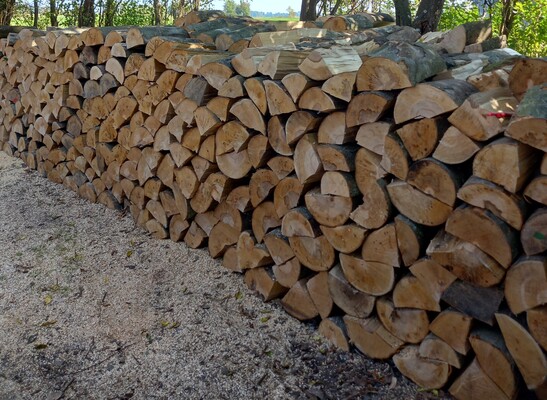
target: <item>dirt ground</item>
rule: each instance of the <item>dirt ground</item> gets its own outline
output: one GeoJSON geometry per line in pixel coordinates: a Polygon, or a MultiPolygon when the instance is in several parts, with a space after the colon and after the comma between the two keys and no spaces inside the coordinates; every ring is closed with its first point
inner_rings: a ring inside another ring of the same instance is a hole
{"type": "Polygon", "coordinates": [[[184,244],[155,240],[136,227],[130,217],[84,201],[63,186],[52,183],[23,167],[19,161],[0,152],[0,399],[349,399],[395,399],[440,398],[434,393],[421,391],[398,373],[392,364],[371,361],[358,354],[335,351],[317,335],[313,324],[303,324],[286,314],[276,302],[267,304],[244,286],[242,277],[225,270],[203,250],[189,250],[184,244]]]}

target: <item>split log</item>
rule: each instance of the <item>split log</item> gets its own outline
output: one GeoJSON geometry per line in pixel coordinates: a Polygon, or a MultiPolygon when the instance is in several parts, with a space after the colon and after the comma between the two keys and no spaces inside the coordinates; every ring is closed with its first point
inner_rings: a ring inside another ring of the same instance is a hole
{"type": "Polygon", "coordinates": [[[526,187],[524,191],[524,197],[528,200],[532,200],[543,205],[547,205],[547,175],[540,175],[530,181],[530,182],[526,187]]]}
{"type": "Polygon", "coordinates": [[[431,311],[440,311],[440,306],[439,302],[435,297],[435,293],[430,292],[429,288],[423,285],[421,281],[416,276],[408,275],[400,279],[396,284],[393,293],[393,301],[396,308],[414,308],[431,311]]]}
{"type": "Polygon", "coordinates": [[[449,364],[435,360],[428,359],[420,356],[418,346],[407,346],[398,353],[393,356],[393,360],[398,369],[407,377],[420,386],[429,389],[434,389],[443,387],[447,382],[450,376],[452,369],[449,364]]]}
{"type": "Polygon", "coordinates": [[[518,251],[518,239],[515,231],[504,222],[488,211],[472,207],[461,206],[452,213],[446,222],[446,231],[451,234],[465,241],[473,244],[481,250],[492,257],[505,268],[509,267],[516,256],[518,251]]]}
{"type": "Polygon", "coordinates": [[[368,123],[376,122],[394,105],[395,97],[392,93],[386,92],[364,92],[358,94],[351,99],[347,108],[346,115],[346,126],[349,128],[368,123]]]}
{"type": "Polygon", "coordinates": [[[426,336],[420,344],[419,349],[419,355],[422,357],[433,360],[444,362],[459,369],[462,367],[463,361],[463,357],[445,342],[433,334],[430,334],[426,336]]]}
{"type": "Polygon", "coordinates": [[[510,87],[514,95],[519,101],[522,100],[526,92],[532,87],[543,83],[547,81],[547,60],[540,58],[525,58],[517,61],[510,74],[509,81],[510,87]]]}
{"type": "Polygon", "coordinates": [[[318,333],[324,337],[337,348],[344,351],[349,351],[350,349],[348,341],[348,336],[346,328],[343,321],[341,317],[331,317],[329,318],[324,318],[321,322],[318,329],[318,333]]]}
{"type": "Polygon", "coordinates": [[[350,254],[352,253],[362,246],[362,244],[366,235],[366,230],[354,224],[342,225],[335,227],[320,226],[320,229],[334,249],[343,253],[350,254]]]}
{"type": "Polygon", "coordinates": [[[362,352],[367,356],[374,359],[387,359],[394,355],[404,343],[392,335],[385,329],[376,317],[366,318],[364,319],[347,315],[343,318],[351,342],[362,352]]]}
{"type": "Polygon", "coordinates": [[[312,319],[318,316],[318,312],[308,290],[306,285],[309,279],[302,279],[292,286],[281,301],[281,304],[288,313],[299,320],[307,320],[312,319]]]}
{"type": "Polygon", "coordinates": [[[289,243],[300,263],[312,270],[317,272],[330,270],[335,261],[335,251],[324,236],[315,237],[294,236],[289,238],[289,243]]]}
{"type": "Polygon", "coordinates": [[[471,176],[458,191],[458,198],[473,206],[488,210],[517,230],[521,229],[526,217],[526,206],[522,198],[506,191],[498,185],[486,180],[471,176]]]}
{"type": "Polygon", "coordinates": [[[405,125],[396,131],[397,135],[399,136],[412,160],[416,161],[429,156],[435,149],[440,139],[444,134],[448,127],[446,121],[442,118],[437,118],[433,119],[429,118],[424,118],[415,122],[411,122],[405,125]]]}
{"type": "Polygon", "coordinates": [[[354,72],[360,69],[362,63],[361,59],[355,50],[350,47],[332,47],[329,49],[318,48],[311,52],[308,56],[299,66],[300,71],[312,80],[321,81],[325,81],[335,75],[347,72],[354,72]]]}
{"type": "Polygon", "coordinates": [[[468,340],[472,323],[472,318],[453,309],[449,308],[439,314],[430,324],[430,331],[450,345],[454,350],[463,355],[467,354],[470,348],[470,344],[468,340]]]}
{"type": "Polygon", "coordinates": [[[476,357],[462,374],[458,377],[450,387],[449,393],[459,400],[476,400],[488,398],[492,398],[508,400],[512,397],[508,397],[497,384],[493,382],[480,366],[476,357]]]}
{"type": "Polygon", "coordinates": [[[526,315],[528,328],[531,334],[541,347],[545,350],[547,349],[547,306],[542,306],[527,311],[526,315]]]}
{"type": "Polygon", "coordinates": [[[547,113],[543,105],[547,100],[547,84],[544,84],[533,87],[526,92],[507,128],[505,134],[519,141],[541,150],[547,153],[547,113]]]}
{"type": "Polygon", "coordinates": [[[476,92],[475,87],[464,81],[456,80],[452,79],[419,84],[414,87],[407,88],[400,93],[395,104],[394,111],[394,118],[396,123],[402,123],[417,118],[432,118],[455,110],[472,94],[476,92]]]}
{"type": "Polygon", "coordinates": [[[431,48],[426,45],[418,44],[412,44],[404,42],[388,42],[368,55],[370,56],[363,63],[357,74],[356,85],[358,91],[375,90],[390,90],[407,88],[415,85],[430,77],[435,75],[447,68],[441,57],[431,48]],[[383,76],[389,76],[389,79],[384,79],[383,76]]]}
{"type": "Polygon", "coordinates": [[[472,158],[480,149],[480,146],[456,128],[451,126],[447,130],[438,144],[432,156],[436,159],[446,164],[460,164],[465,162],[472,158]]]}
{"type": "Polygon", "coordinates": [[[415,276],[420,283],[422,288],[434,299],[438,302],[440,301],[445,290],[456,280],[456,276],[442,266],[434,260],[426,258],[423,258],[413,263],[409,269],[414,277],[415,276]]]}
{"type": "Polygon", "coordinates": [[[547,377],[547,360],[545,355],[537,343],[524,327],[507,315],[497,313],[496,318],[501,331],[506,345],[519,370],[521,373],[528,388],[532,390],[537,389],[544,385],[547,377]]]}
{"type": "Polygon", "coordinates": [[[394,270],[392,266],[378,262],[371,261],[367,261],[363,259],[345,254],[340,254],[340,263],[345,276],[350,284],[361,291],[370,295],[379,296],[388,293],[393,287],[395,279],[394,270]]]}
{"type": "Polygon", "coordinates": [[[353,207],[353,201],[351,197],[322,194],[319,190],[315,189],[307,192],[305,196],[305,200],[306,206],[312,216],[319,224],[330,227],[335,227],[343,225],[349,218],[353,207]]]}
{"type": "Polygon", "coordinates": [[[421,255],[425,246],[425,236],[422,227],[412,221],[406,217],[400,214],[395,217],[395,225],[397,244],[404,266],[409,266],[415,262],[421,255]]]}
{"type": "Polygon", "coordinates": [[[490,287],[500,283],[505,278],[505,270],[498,262],[471,243],[462,240],[442,230],[431,240],[426,251],[429,256],[435,261],[460,279],[481,287],[490,287]]]}
{"type": "Polygon", "coordinates": [[[429,331],[429,322],[427,312],[423,310],[402,308],[395,308],[391,300],[387,298],[377,299],[376,306],[378,317],[386,329],[393,335],[402,341],[408,343],[420,343],[425,338],[429,331]]]}
{"type": "Polygon", "coordinates": [[[347,280],[339,264],[328,271],[328,282],[330,295],[334,303],[349,316],[357,318],[366,318],[371,314],[374,308],[375,297],[362,292],[353,287],[347,280]]]}
{"type": "Polygon", "coordinates": [[[275,279],[271,270],[267,267],[260,267],[247,270],[245,273],[244,281],[249,288],[258,292],[263,297],[266,302],[282,296],[287,292],[287,288],[280,285],[275,279]]]}
{"type": "Polygon", "coordinates": [[[514,314],[518,314],[522,312],[547,303],[547,281],[546,260],[542,257],[534,257],[530,258],[521,258],[508,269],[504,287],[506,300],[511,310],[514,314]]]}

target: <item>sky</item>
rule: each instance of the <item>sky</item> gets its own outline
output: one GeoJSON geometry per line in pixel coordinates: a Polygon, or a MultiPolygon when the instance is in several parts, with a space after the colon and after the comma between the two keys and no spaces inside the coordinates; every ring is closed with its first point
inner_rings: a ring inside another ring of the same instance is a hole
{"type": "MultiPolygon", "coordinates": [[[[298,0],[251,0],[250,3],[252,11],[273,12],[277,12],[286,13],[289,6],[291,6],[294,10],[299,11],[301,2],[298,0]]],[[[222,10],[224,5],[224,0],[214,0],[213,3],[214,9],[222,10]]],[[[236,0],[236,4],[238,1],[236,0]]]]}

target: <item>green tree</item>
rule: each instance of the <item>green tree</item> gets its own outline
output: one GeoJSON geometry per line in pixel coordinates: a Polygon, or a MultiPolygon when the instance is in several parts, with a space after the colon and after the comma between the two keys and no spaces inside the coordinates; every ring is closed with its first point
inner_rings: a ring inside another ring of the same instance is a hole
{"type": "Polygon", "coordinates": [[[296,14],[294,9],[290,6],[289,6],[286,11],[287,11],[287,12],[289,16],[289,18],[295,18],[296,14]]]}
{"type": "Polygon", "coordinates": [[[228,15],[236,15],[236,4],[234,0],[225,0],[224,5],[224,12],[228,15]]]}
{"type": "Polygon", "coordinates": [[[250,16],[250,11],[251,13],[250,7],[250,3],[246,1],[242,0],[240,0],[240,2],[238,6],[237,4],[235,11],[236,15],[243,16],[250,16]]]}

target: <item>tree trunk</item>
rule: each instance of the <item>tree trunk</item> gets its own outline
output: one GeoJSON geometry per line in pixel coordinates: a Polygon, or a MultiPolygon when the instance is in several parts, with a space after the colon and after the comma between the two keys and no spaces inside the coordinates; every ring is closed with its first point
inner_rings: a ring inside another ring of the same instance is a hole
{"type": "Polygon", "coordinates": [[[106,2],[104,14],[104,25],[107,26],[114,26],[114,15],[118,7],[119,2],[118,4],[113,0],[107,0],[106,2]]]}
{"type": "Polygon", "coordinates": [[[436,31],[442,14],[444,4],[444,0],[422,0],[419,5],[416,15],[412,24],[414,27],[421,31],[422,34],[428,32],[436,31]]]}
{"type": "Polygon", "coordinates": [[[11,20],[13,15],[15,3],[15,0],[1,0],[0,3],[0,25],[10,25],[11,20]]]}
{"type": "Polygon", "coordinates": [[[38,24],[39,8],[38,0],[34,0],[33,5],[33,26],[36,28],[38,28],[38,24]]]}
{"type": "Polygon", "coordinates": [[[504,35],[508,38],[513,26],[514,16],[515,16],[514,7],[516,0],[502,0],[502,20],[500,26],[499,34],[500,36],[504,35]]]}
{"type": "Polygon", "coordinates": [[[316,8],[317,0],[302,0],[301,6],[300,19],[302,21],[314,21],[317,17],[316,12],[316,8]]]}
{"type": "Polygon", "coordinates": [[[153,25],[160,25],[161,23],[161,11],[160,4],[159,0],[154,0],[153,2],[154,12],[154,16],[153,14],[154,19],[153,21],[153,25]]]}
{"type": "Polygon", "coordinates": [[[56,0],[50,0],[50,20],[51,26],[55,26],[54,27],[58,26],[57,15],[58,11],[57,10],[56,4],[56,0]]]}
{"type": "Polygon", "coordinates": [[[396,15],[396,25],[401,26],[412,26],[411,12],[408,0],[394,0],[395,9],[396,15]]]}
{"type": "Polygon", "coordinates": [[[81,27],[91,27],[95,26],[95,17],[94,4],[94,0],[84,0],[82,6],[79,23],[78,25],[81,27]]]}

